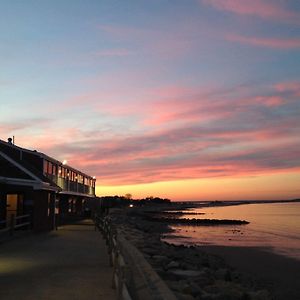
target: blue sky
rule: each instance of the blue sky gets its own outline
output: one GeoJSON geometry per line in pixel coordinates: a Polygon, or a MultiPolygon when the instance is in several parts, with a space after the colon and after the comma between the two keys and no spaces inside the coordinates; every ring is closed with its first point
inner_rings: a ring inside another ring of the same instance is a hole
{"type": "MultiPolygon", "coordinates": [[[[153,192],[181,200],[185,195],[174,194],[160,184],[175,182],[184,189],[192,181],[202,185],[203,180],[210,180],[208,186],[212,184],[221,185],[220,180],[236,180],[255,177],[262,182],[268,182],[266,178],[281,175],[285,178],[299,176],[300,158],[299,150],[300,44],[300,3],[296,1],[241,0],[190,0],[178,1],[1,1],[0,22],[0,139],[14,135],[18,145],[39,150],[62,160],[66,158],[71,165],[97,176],[99,194],[129,192],[141,197],[153,192]]],[[[287,188],[283,185],[280,197],[293,197],[300,192],[297,185],[287,188]]],[[[194,192],[194,199],[210,197],[214,194],[194,192]]],[[[271,190],[255,196],[265,198],[274,198],[271,190]]],[[[244,184],[239,186],[245,188],[244,198],[254,196],[244,184]]],[[[224,198],[232,198],[232,188],[227,187],[224,198]]]]}

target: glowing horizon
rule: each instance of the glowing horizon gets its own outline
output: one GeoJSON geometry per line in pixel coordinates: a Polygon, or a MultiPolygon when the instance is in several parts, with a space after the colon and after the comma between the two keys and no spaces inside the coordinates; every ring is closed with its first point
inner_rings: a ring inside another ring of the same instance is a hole
{"type": "Polygon", "coordinates": [[[29,0],[24,3],[4,2],[0,12],[0,36],[3,42],[0,47],[1,72],[0,77],[1,106],[0,115],[0,139],[4,140],[13,135],[17,145],[43,152],[62,161],[67,160],[69,164],[97,178],[97,192],[99,196],[131,193],[136,198],[152,195],[176,200],[227,199],[258,199],[299,198],[300,166],[300,38],[300,2],[293,0],[284,1],[276,0],[235,1],[231,0],[194,0],[186,2],[175,0],[171,3],[158,1],[141,1],[137,4],[130,1],[117,2],[88,0],[84,3],[74,1],[71,6],[65,1],[38,2],[29,0]]]}
{"type": "Polygon", "coordinates": [[[268,175],[253,176],[249,177],[229,178],[199,179],[160,182],[135,185],[113,186],[96,186],[96,194],[103,196],[112,196],[116,195],[121,196],[131,193],[134,199],[141,199],[147,197],[153,196],[170,199],[172,201],[188,201],[241,200],[284,200],[299,199],[300,188],[298,187],[299,183],[299,171],[294,173],[284,173],[268,175]],[[288,182],[283,185],[282,181],[288,182]],[[195,190],[200,191],[195,194],[195,190]]]}

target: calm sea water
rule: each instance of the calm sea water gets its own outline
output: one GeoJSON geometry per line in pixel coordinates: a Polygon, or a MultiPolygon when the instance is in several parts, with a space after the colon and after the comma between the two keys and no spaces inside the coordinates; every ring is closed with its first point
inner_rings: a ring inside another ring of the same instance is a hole
{"type": "Polygon", "coordinates": [[[275,203],[271,204],[249,204],[235,206],[215,207],[198,208],[191,210],[192,212],[205,213],[204,215],[183,215],[184,218],[233,219],[248,220],[250,224],[245,225],[207,226],[173,226],[174,232],[171,239],[166,239],[170,242],[177,244],[219,245],[232,246],[237,246],[266,247],[279,254],[295,258],[300,260],[300,203],[275,203]]]}

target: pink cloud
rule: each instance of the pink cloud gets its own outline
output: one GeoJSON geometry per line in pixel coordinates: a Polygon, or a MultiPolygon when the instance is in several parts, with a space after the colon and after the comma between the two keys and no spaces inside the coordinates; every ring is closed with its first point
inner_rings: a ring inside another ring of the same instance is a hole
{"type": "Polygon", "coordinates": [[[130,159],[114,161],[87,161],[84,167],[97,175],[98,181],[102,184],[131,184],[173,180],[180,179],[203,178],[238,176],[245,176],[272,173],[276,173],[284,171],[293,171],[300,170],[299,165],[291,165],[291,161],[299,159],[299,153],[292,148],[290,148],[291,144],[286,143],[285,145],[260,148],[245,151],[217,152],[213,154],[205,153],[183,158],[178,158],[170,153],[168,156],[154,157],[149,157],[142,159],[130,159]],[[282,164],[278,163],[283,159],[282,164]]]}
{"type": "MultiPolygon", "coordinates": [[[[223,89],[215,87],[208,88],[179,86],[168,86],[149,90],[144,94],[140,105],[135,106],[132,102],[129,110],[126,103],[116,108],[114,103],[106,108],[109,110],[126,113],[139,117],[144,126],[141,131],[138,121],[134,118],[127,118],[131,122],[125,126],[133,126],[134,130],[110,132],[107,136],[102,134],[101,123],[93,127],[84,128],[84,121],[81,128],[69,123],[44,123],[35,120],[27,121],[27,125],[39,130],[32,135],[28,135],[31,129],[27,129],[27,135],[22,135],[17,144],[30,148],[34,145],[37,149],[59,159],[67,159],[71,165],[98,177],[99,184],[117,184],[142,183],[165,180],[229,176],[248,175],[278,172],[300,168],[300,142],[298,133],[300,128],[297,112],[299,108],[295,95],[300,89],[296,80],[267,86],[252,86],[223,89]],[[57,128],[61,128],[63,124],[65,129],[57,134],[57,128]]],[[[80,96],[73,101],[79,106],[87,100],[80,96]]],[[[109,122],[119,121],[119,116],[109,122]]]]}
{"type": "Polygon", "coordinates": [[[0,129],[0,134],[1,136],[5,136],[5,140],[12,134],[17,131],[23,128],[22,124],[8,124],[2,123],[0,129]]]}
{"type": "Polygon", "coordinates": [[[152,102],[152,106],[146,108],[150,113],[144,117],[144,124],[153,126],[157,126],[165,124],[178,123],[205,123],[231,117],[242,111],[247,111],[259,107],[278,107],[283,105],[290,100],[277,93],[277,91],[273,86],[270,91],[271,95],[260,94],[256,96],[248,96],[249,89],[238,87],[228,91],[215,88],[202,88],[166,87],[166,89],[160,89],[157,95],[158,101],[152,102]]]}
{"type": "Polygon", "coordinates": [[[296,95],[294,96],[300,96],[300,82],[298,81],[291,81],[287,82],[282,82],[275,85],[275,89],[280,92],[290,92],[294,94],[296,95]]]}
{"type": "Polygon", "coordinates": [[[300,48],[300,38],[268,38],[252,37],[248,37],[236,34],[229,34],[231,35],[226,35],[225,39],[231,41],[255,46],[286,50],[291,49],[296,49],[300,48]]]}
{"type": "Polygon", "coordinates": [[[282,97],[278,96],[265,96],[263,97],[257,97],[256,100],[264,105],[269,107],[273,107],[280,106],[284,104],[284,99],[282,97]]]}
{"type": "MultiPolygon", "coordinates": [[[[291,101],[291,97],[284,96],[280,90],[285,89],[297,89],[297,83],[293,82],[291,83],[279,83],[268,88],[268,90],[256,92],[257,95],[249,96],[254,91],[247,87],[240,87],[224,90],[214,87],[207,87],[167,86],[158,88],[151,90],[136,91],[132,90],[130,84],[113,90],[107,88],[98,92],[96,91],[89,94],[73,97],[61,103],[60,109],[65,108],[79,106],[85,106],[87,101],[94,111],[100,114],[107,114],[111,117],[118,118],[131,118],[131,125],[147,127],[152,130],[156,130],[162,126],[171,127],[191,124],[203,124],[228,118],[233,117],[239,113],[255,110],[261,107],[278,107],[286,104],[291,101]],[[115,100],[129,98],[131,94],[134,100],[121,103],[115,100]]],[[[124,83],[128,83],[127,79],[124,83]]]]}
{"type": "MultiPolygon", "coordinates": [[[[68,154],[68,158],[73,165],[96,175],[102,184],[121,184],[149,182],[165,180],[243,175],[278,172],[282,170],[292,170],[300,167],[300,158],[298,149],[300,145],[295,129],[299,127],[298,117],[285,120],[264,120],[264,124],[252,129],[240,124],[241,128],[226,128],[225,124],[221,127],[212,128],[200,127],[185,127],[129,137],[118,137],[105,140],[98,138],[93,141],[77,142],[69,142],[68,147],[64,142],[59,145],[54,145],[53,151],[68,154]],[[83,152],[82,145],[86,146],[83,152]]],[[[230,120],[236,123],[235,119],[230,120]]]]}
{"type": "Polygon", "coordinates": [[[202,0],[202,3],[209,5],[219,10],[227,11],[239,15],[243,15],[254,16],[259,17],[263,19],[271,19],[277,21],[282,21],[290,23],[299,23],[300,14],[290,10],[283,6],[280,1],[270,0],[234,0],[202,0]]]}
{"type": "Polygon", "coordinates": [[[42,128],[46,128],[51,131],[50,126],[51,128],[52,123],[51,119],[40,117],[42,118],[33,118],[23,119],[18,121],[2,122],[0,128],[0,138],[6,141],[8,137],[15,136],[15,140],[17,144],[24,145],[24,147],[31,144],[29,141],[36,143],[36,135],[30,135],[34,130],[36,131],[42,128]]]}

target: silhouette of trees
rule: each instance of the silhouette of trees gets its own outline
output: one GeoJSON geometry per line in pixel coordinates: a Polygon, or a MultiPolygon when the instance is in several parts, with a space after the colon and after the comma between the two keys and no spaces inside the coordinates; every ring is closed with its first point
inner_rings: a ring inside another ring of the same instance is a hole
{"type": "Polygon", "coordinates": [[[132,200],[132,194],[128,193],[127,194],[126,193],[124,197],[126,198],[124,199],[131,200],[132,200]]]}

